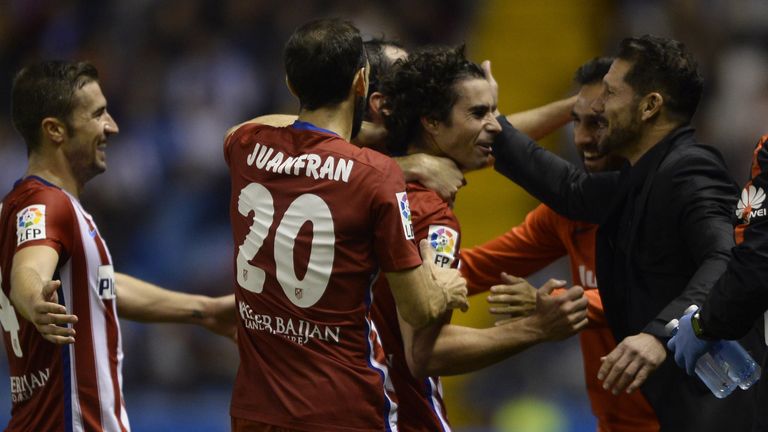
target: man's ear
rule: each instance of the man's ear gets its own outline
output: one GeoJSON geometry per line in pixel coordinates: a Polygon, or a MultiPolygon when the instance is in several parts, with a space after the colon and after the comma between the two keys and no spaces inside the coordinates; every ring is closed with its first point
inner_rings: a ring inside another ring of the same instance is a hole
{"type": "Polygon", "coordinates": [[[653,92],[646,95],[643,99],[640,104],[640,112],[642,121],[648,120],[658,115],[661,109],[664,104],[664,100],[663,95],[657,92],[653,92]]]}
{"type": "Polygon", "coordinates": [[[424,130],[429,134],[433,136],[439,132],[439,123],[436,119],[431,119],[425,116],[420,117],[420,122],[424,130]]]}
{"type": "Polygon", "coordinates": [[[380,92],[376,91],[371,93],[368,102],[368,110],[373,121],[378,122],[380,121],[384,113],[383,105],[384,101],[384,95],[380,92]]]}
{"type": "Polygon", "coordinates": [[[285,82],[287,87],[289,91],[294,97],[298,98],[298,97],[287,75],[285,77],[285,82]]]}
{"type": "Polygon", "coordinates": [[[42,120],[41,124],[43,137],[58,145],[62,144],[66,138],[67,128],[65,124],[60,120],[54,117],[47,117],[42,120]]]}
{"type": "Polygon", "coordinates": [[[364,97],[367,95],[368,85],[368,76],[366,67],[361,67],[355,75],[353,82],[353,86],[354,90],[356,96],[360,97],[364,97]]]}

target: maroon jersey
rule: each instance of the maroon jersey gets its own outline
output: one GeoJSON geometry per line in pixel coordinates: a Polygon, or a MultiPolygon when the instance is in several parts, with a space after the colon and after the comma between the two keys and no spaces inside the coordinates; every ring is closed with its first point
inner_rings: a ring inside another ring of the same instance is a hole
{"type": "MultiPolygon", "coordinates": [[[[376,301],[373,308],[373,318],[378,329],[391,371],[391,377],[399,401],[398,424],[400,432],[418,432],[451,431],[442,397],[442,387],[438,377],[432,377],[422,380],[417,379],[411,375],[405,357],[401,333],[397,317],[396,306],[386,280],[382,279],[377,282],[376,291],[376,301]]],[[[411,208],[416,240],[427,239],[435,254],[435,264],[442,267],[456,267],[458,263],[458,256],[460,244],[460,228],[458,220],[448,205],[434,192],[417,183],[408,183],[407,192],[411,208]]]]}
{"type": "Polygon", "coordinates": [[[380,271],[389,272],[413,268],[421,263],[413,238],[408,202],[401,171],[391,159],[366,149],[360,149],[331,132],[300,121],[283,128],[251,124],[240,127],[225,141],[225,157],[230,168],[232,185],[231,220],[235,245],[235,290],[239,315],[238,342],[241,362],[236,379],[231,408],[231,416],[288,428],[311,431],[325,430],[344,431],[396,430],[396,404],[390,393],[391,385],[376,331],[370,320],[371,289],[380,271]]]}
{"type": "Polygon", "coordinates": [[[12,411],[7,431],[130,431],[122,393],[122,354],[120,333],[117,318],[114,276],[110,254],[91,217],[81,206],[77,199],[61,189],[34,176],[17,183],[0,205],[0,279],[2,286],[0,293],[0,320],[10,368],[12,411]],[[43,245],[55,249],[59,257],[54,279],[61,279],[58,297],[69,313],[77,315],[76,342],[72,345],[59,346],[45,340],[34,326],[20,315],[9,302],[11,265],[15,253],[22,248],[43,245]]]}

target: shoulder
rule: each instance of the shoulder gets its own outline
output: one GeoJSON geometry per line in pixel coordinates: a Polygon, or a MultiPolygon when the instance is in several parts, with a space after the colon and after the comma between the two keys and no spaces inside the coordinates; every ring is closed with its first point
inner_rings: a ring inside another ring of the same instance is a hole
{"type": "Polygon", "coordinates": [[[442,224],[458,230],[459,226],[458,220],[455,214],[447,203],[435,192],[429,189],[417,182],[408,182],[406,188],[409,202],[415,224],[420,225],[427,225],[442,224]]]}
{"type": "Polygon", "coordinates": [[[32,205],[55,206],[62,206],[71,207],[71,201],[69,195],[61,189],[40,179],[30,177],[19,182],[4,200],[7,204],[18,208],[32,205]]]}
{"type": "Polygon", "coordinates": [[[700,143],[695,137],[692,129],[681,132],[681,135],[675,139],[673,150],[669,151],[661,165],[661,169],[665,168],[671,170],[685,166],[694,167],[707,167],[718,170],[727,170],[724,159],[719,150],[714,147],[700,143]]]}

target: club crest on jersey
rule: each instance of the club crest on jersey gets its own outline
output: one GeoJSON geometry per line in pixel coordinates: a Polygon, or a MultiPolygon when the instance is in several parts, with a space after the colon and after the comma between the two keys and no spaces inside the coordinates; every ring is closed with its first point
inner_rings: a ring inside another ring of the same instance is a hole
{"type": "Polygon", "coordinates": [[[414,240],[414,231],[411,218],[411,212],[406,192],[396,193],[396,198],[398,202],[402,223],[406,239],[410,240],[414,240]]]}
{"type": "Polygon", "coordinates": [[[46,206],[41,204],[29,206],[17,213],[17,245],[33,240],[46,239],[45,218],[45,214],[46,206]]]}
{"type": "Polygon", "coordinates": [[[440,225],[430,225],[427,238],[431,247],[435,252],[435,265],[446,268],[451,266],[455,259],[459,237],[458,232],[451,228],[440,225]]]}
{"type": "Polygon", "coordinates": [[[754,217],[764,217],[768,213],[768,209],[762,207],[766,197],[766,195],[762,188],[749,185],[743,189],[736,210],[736,215],[745,223],[749,224],[754,217]]]}
{"type": "Polygon", "coordinates": [[[98,267],[98,294],[101,299],[106,300],[110,300],[116,298],[114,270],[112,265],[103,265],[98,267]]]}

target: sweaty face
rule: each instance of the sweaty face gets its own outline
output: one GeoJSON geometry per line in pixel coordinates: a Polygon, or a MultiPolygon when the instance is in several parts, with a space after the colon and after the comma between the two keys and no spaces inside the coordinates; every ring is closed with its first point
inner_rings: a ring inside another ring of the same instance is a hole
{"type": "Polygon", "coordinates": [[[63,145],[64,152],[77,179],[83,183],[106,170],[106,152],[107,140],[110,135],[118,133],[119,130],[115,122],[107,111],[107,104],[98,82],[93,81],[86,84],[81,88],[75,91],[73,98],[74,109],[70,118],[67,142],[63,145]]]}
{"type": "Polygon", "coordinates": [[[624,60],[616,59],[603,80],[603,91],[600,97],[596,99],[591,107],[605,128],[604,134],[598,145],[600,152],[604,154],[612,153],[622,155],[635,146],[639,138],[642,126],[639,116],[639,106],[640,98],[624,80],[627,73],[631,68],[632,64],[624,60]]]}
{"type": "Polygon", "coordinates": [[[591,107],[595,100],[599,98],[603,90],[602,83],[582,85],[572,112],[574,143],[587,171],[592,172],[599,172],[619,169],[625,160],[617,155],[601,153],[598,144],[604,130],[601,126],[600,118],[594,113],[591,107]]]}
{"type": "Polygon", "coordinates": [[[491,87],[487,80],[479,78],[462,79],[453,85],[459,96],[449,115],[449,120],[445,122],[439,122],[433,135],[434,144],[440,154],[453,160],[461,168],[465,170],[479,169],[488,165],[491,152],[491,145],[494,138],[502,129],[493,114],[496,109],[496,105],[491,87]]]}

